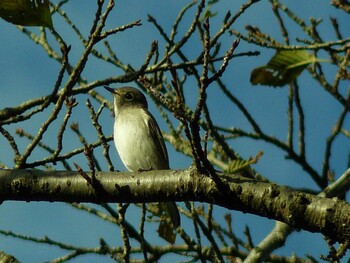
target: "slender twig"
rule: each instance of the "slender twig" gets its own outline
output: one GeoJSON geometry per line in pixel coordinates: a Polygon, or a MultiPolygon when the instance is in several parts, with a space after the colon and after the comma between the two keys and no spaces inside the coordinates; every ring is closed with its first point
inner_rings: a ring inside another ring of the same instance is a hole
{"type": "MultiPolygon", "coordinates": [[[[52,160],[51,162],[43,162],[39,165],[43,165],[46,166],[50,163],[56,164],[55,163],[57,162],[54,160],[58,158],[52,155],[57,149],[56,150],[54,149],[42,142],[39,142],[38,146],[51,154],[50,158],[49,156],[48,158],[52,160]]],[[[35,137],[22,129],[16,129],[15,133],[21,137],[25,137],[30,140],[33,140],[34,138],[35,137]]],[[[68,161],[63,158],[60,160],[62,163],[62,164],[66,170],[70,171],[72,170],[70,165],[69,165],[68,161]]],[[[40,166],[38,165],[34,165],[33,167],[40,166]]]]}
{"type": "Polygon", "coordinates": [[[147,68],[152,58],[156,52],[158,48],[158,44],[157,41],[153,41],[151,45],[151,49],[150,50],[146,56],[145,62],[143,64],[140,68],[139,73],[140,71],[140,75],[142,75],[147,68]]]}
{"type": "MultiPolygon", "coordinates": [[[[66,129],[67,124],[70,117],[73,109],[77,104],[77,103],[73,97],[72,99],[68,99],[66,100],[67,110],[66,114],[62,123],[59,130],[57,137],[57,145],[56,150],[52,153],[52,157],[50,158],[55,159],[59,155],[62,150],[63,146],[62,141],[63,143],[63,135],[66,129]]],[[[66,163],[67,162],[63,162],[64,166],[66,163]]]]}
{"type": "MultiPolygon", "coordinates": [[[[16,114],[10,114],[12,115],[10,118],[3,122],[3,124],[7,124],[12,123],[21,122],[25,120],[29,119],[36,114],[43,111],[52,103],[56,101],[57,101],[56,96],[63,79],[64,75],[68,62],[68,54],[70,50],[70,47],[67,47],[63,40],[59,42],[61,43],[62,58],[61,67],[61,68],[58,74],[58,76],[54,87],[50,95],[49,95],[43,100],[42,101],[41,105],[26,115],[17,115],[19,114],[18,113],[22,113],[20,109],[16,114]]],[[[26,102],[26,105],[28,105],[30,103],[26,102]]]]}
{"type": "MultiPolygon", "coordinates": [[[[32,162],[33,163],[27,163],[26,166],[28,168],[33,168],[38,166],[43,165],[50,163],[53,163],[61,161],[67,161],[71,158],[75,156],[84,152],[84,147],[82,147],[71,151],[65,154],[60,155],[55,158],[52,157],[52,156],[44,158],[44,159],[32,162]]],[[[90,144],[91,146],[95,148],[100,146],[103,144],[102,143],[99,139],[98,141],[90,144]]],[[[113,139],[112,136],[106,137],[107,141],[111,141],[113,139]]]]}
{"type": "Polygon", "coordinates": [[[140,234],[140,238],[141,244],[140,244],[142,249],[143,255],[145,262],[148,262],[147,250],[145,246],[145,236],[144,236],[146,217],[146,204],[142,203],[142,213],[140,223],[140,228],[139,232],[140,234]]]}
{"type": "Polygon", "coordinates": [[[179,42],[175,43],[169,38],[161,27],[157,22],[156,19],[149,15],[149,21],[153,23],[159,31],[160,33],[163,37],[169,44],[172,48],[164,54],[163,59],[160,60],[157,65],[161,65],[165,63],[167,61],[167,57],[169,57],[173,54],[176,53],[180,56],[182,60],[186,61],[187,60],[182,51],[180,50],[182,46],[186,43],[193,33],[195,31],[197,23],[198,23],[200,15],[202,12],[205,4],[205,0],[201,0],[197,8],[197,11],[188,30],[186,32],[184,36],[179,42]]]}
{"type": "MultiPolygon", "coordinates": [[[[174,40],[175,36],[177,33],[179,25],[187,11],[193,6],[195,5],[197,1],[194,0],[184,7],[179,13],[174,23],[173,22],[172,32],[170,33],[169,40],[174,43],[174,40]]],[[[166,48],[168,55],[169,53],[169,48],[171,48],[171,45],[168,44],[168,45],[166,48]]]]}
{"type": "Polygon", "coordinates": [[[123,257],[124,262],[129,262],[130,260],[130,253],[131,249],[129,237],[126,224],[125,223],[125,217],[126,211],[129,206],[129,204],[121,205],[123,204],[118,204],[119,220],[121,228],[121,231],[123,243],[124,244],[123,257]]]}
{"type": "Polygon", "coordinates": [[[0,125],[0,133],[6,138],[14,153],[15,158],[15,162],[21,158],[21,154],[20,153],[16,142],[13,136],[6,130],[0,125]]]}
{"type": "MultiPolygon", "coordinates": [[[[241,5],[240,9],[231,17],[228,20],[227,15],[226,15],[222,25],[221,27],[211,39],[210,46],[211,47],[215,46],[218,42],[219,38],[230,29],[230,28],[238,18],[254,4],[260,1],[261,0],[251,0],[245,3],[246,4],[241,5]]],[[[198,58],[198,60],[202,60],[205,51],[204,50],[198,58]]]]}
{"type": "Polygon", "coordinates": [[[87,100],[86,103],[90,113],[90,117],[95,128],[98,136],[101,142],[103,149],[103,154],[107,162],[110,171],[114,171],[114,167],[110,158],[109,151],[109,146],[107,142],[108,142],[102,130],[102,128],[100,124],[99,125],[98,117],[99,115],[102,111],[105,105],[106,104],[102,104],[97,114],[92,106],[90,100],[87,100]]]}
{"type": "Polygon", "coordinates": [[[210,26],[209,19],[207,19],[205,23],[204,22],[203,27],[205,31],[205,36],[203,45],[204,51],[205,49],[203,60],[203,68],[200,80],[200,84],[199,97],[197,101],[196,110],[195,108],[191,122],[196,123],[198,123],[202,110],[204,104],[206,100],[206,90],[208,86],[208,69],[210,46],[210,26]]]}
{"type": "Polygon", "coordinates": [[[231,48],[227,51],[225,56],[223,60],[223,62],[220,68],[213,76],[208,79],[208,86],[211,82],[215,81],[222,76],[226,69],[228,65],[229,61],[232,57],[233,54],[235,50],[239,44],[239,39],[236,39],[231,46],[231,48]]]}
{"type": "Polygon", "coordinates": [[[194,202],[190,202],[192,203],[186,203],[187,207],[190,209],[192,216],[192,222],[193,224],[196,237],[197,245],[197,250],[198,256],[203,263],[205,262],[204,258],[202,254],[202,240],[201,235],[199,229],[197,219],[198,221],[198,217],[195,206],[194,207],[194,202]]]}
{"type": "Polygon", "coordinates": [[[301,100],[299,92],[299,86],[296,80],[293,82],[294,94],[294,98],[299,117],[299,153],[300,157],[304,159],[306,158],[305,129],[305,122],[304,111],[301,102],[301,100]]]}
{"type": "Polygon", "coordinates": [[[293,113],[294,113],[293,109],[294,109],[293,103],[294,99],[294,91],[292,83],[290,83],[289,86],[288,106],[288,129],[287,142],[288,146],[292,149],[294,149],[294,144],[293,146],[294,140],[294,118],[293,113]]]}
{"type": "MultiPolygon", "coordinates": [[[[89,145],[89,147],[94,148],[95,148],[95,146],[88,143],[88,142],[82,133],[81,132],[78,123],[75,122],[71,124],[70,127],[73,132],[75,132],[78,137],[80,142],[84,145],[84,148],[82,152],[85,152],[87,146],[89,145]]],[[[98,171],[102,170],[101,169],[101,165],[100,167],[98,160],[93,154],[91,157],[93,160],[94,166],[95,164],[98,171]]],[[[103,141],[100,141],[102,142],[98,145],[103,145],[103,141]]]]}
{"type": "Polygon", "coordinates": [[[343,125],[348,112],[348,108],[350,108],[350,89],[348,93],[347,103],[344,107],[337,121],[332,130],[332,131],[331,135],[327,138],[326,143],[326,148],[323,162],[322,177],[324,181],[327,181],[327,177],[330,167],[330,160],[332,148],[336,137],[340,134],[343,125]]]}
{"type": "Polygon", "coordinates": [[[199,226],[205,236],[209,241],[215,253],[216,258],[214,259],[217,259],[212,261],[225,262],[225,261],[223,258],[218,245],[213,236],[211,231],[209,231],[208,227],[202,222],[198,216],[199,215],[195,213],[194,215],[194,219],[199,226]]]}
{"type": "MultiPolygon", "coordinates": [[[[334,88],[326,79],[322,68],[319,63],[315,63],[315,67],[309,68],[308,69],[309,73],[310,72],[314,79],[318,81],[323,88],[337,100],[344,106],[345,104],[346,106],[346,99],[339,93],[337,89],[334,89],[334,88]]],[[[350,108],[347,110],[350,111],[350,108]]]]}
{"type": "Polygon", "coordinates": [[[338,40],[344,39],[343,38],[343,37],[340,31],[338,22],[337,18],[333,17],[330,17],[330,20],[336,34],[338,40]]]}
{"type": "Polygon", "coordinates": [[[349,74],[347,69],[347,65],[349,61],[350,57],[350,48],[346,50],[345,51],[345,55],[340,63],[337,62],[339,68],[337,73],[335,76],[333,84],[333,89],[337,91],[338,91],[339,84],[342,79],[349,79],[349,74]]]}
{"type": "Polygon", "coordinates": [[[289,37],[288,32],[286,28],[285,24],[279,12],[278,6],[278,1],[274,0],[270,0],[270,1],[272,4],[272,10],[274,13],[276,17],[280,27],[280,30],[286,44],[287,45],[289,45],[289,37]]]}
{"type": "Polygon", "coordinates": [[[25,166],[26,161],[42,138],[44,134],[48,128],[53,122],[57,117],[61,109],[63,103],[66,97],[70,93],[77,81],[86,64],[88,57],[93,47],[98,41],[99,36],[109,13],[113,7],[113,1],[110,2],[106,9],[105,13],[101,16],[100,23],[96,28],[96,29],[89,40],[83,53],[80,59],[70,75],[70,77],[65,86],[62,93],[58,99],[53,110],[51,114],[48,118],[43,124],[40,128],[37,135],[29,145],[19,160],[17,160],[16,167],[21,168],[25,166]]]}
{"type": "Polygon", "coordinates": [[[241,39],[246,41],[250,43],[253,43],[259,46],[267,48],[271,48],[277,50],[318,50],[323,49],[332,48],[335,46],[341,46],[340,48],[336,49],[333,50],[336,52],[343,52],[344,50],[344,45],[348,44],[350,42],[350,38],[348,38],[340,40],[332,41],[321,43],[316,43],[314,44],[301,46],[297,45],[286,45],[274,44],[267,42],[258,41],[255,39],[244,35],[239,32],[234,30],[230,30],[230,32],[241,39]]]}
{"type": "Polygon", "coordinates": [[[101,33],[100,38],[103,39],[118,32],[122,32],[128,29],[132,28],[136,26],[140,26],[142,25],[141,20],[137,20],[128,24],[126,24],[120,27],[118,27],[114,29],[109,30],[101,33]]]}
{"type": "Polygon", "coordinates": [[[231,134],[235,137],[237,136],[246,137],[256,140],[260,140],[265,141],[285,151],[287,158],[294,160],[297,163],[308,173],[321,189],[325,188],[324,182],[318,172],[308,163],[306,159],[302,157],[289,147],[289,145],[278,139],[272,136],[270,136],[264,133],[253,133],[247,132],[237,128],[231,129],[215,126],[215,128],[221,131],[231,134]]]}

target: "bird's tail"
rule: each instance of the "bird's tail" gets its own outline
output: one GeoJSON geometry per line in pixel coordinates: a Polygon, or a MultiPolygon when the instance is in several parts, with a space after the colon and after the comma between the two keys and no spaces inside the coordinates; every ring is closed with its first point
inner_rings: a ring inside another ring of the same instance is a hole
{"type": "Polygon", "coordinates": [[[167,207],[171,218],[172,223],[174,227],[175,228],[176,228],[180,226],[180,215],[177,206],[175,202],[166,202],[167,207]]]}

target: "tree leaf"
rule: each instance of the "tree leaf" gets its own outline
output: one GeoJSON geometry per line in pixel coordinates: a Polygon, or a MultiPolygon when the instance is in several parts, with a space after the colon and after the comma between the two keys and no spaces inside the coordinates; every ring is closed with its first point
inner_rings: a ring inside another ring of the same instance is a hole
{"type": "Polygon", "coordinates": [[[176,234],[174,231],[172,224],[170,224],[166,222],[162,221],[163,222],[160,222],[158,229],[158,235],[165,240],[171,244],[174,244],[176,240],[176,234]]]}
{"type": "Polygon", "coordinates": [[[0,5],[0,17],[7,21],[17,25],[28,26],[43,26],[51,28],[53,27],[49,5],[49,1],[47,0],[1,0],[0,5]]]}
{"type": "Polygon", "coordinates": [[[315,62],[317,59],[315,56],[306,51],[302,50],[279,50],[270,60],[267,65],[256,68],[252,71],[250,80],[253,85],[257,85],[258,84],[270,86],[279,87],[283,86],[289,83],[298,77],[303,70],[310,64],[315,62]]]}
{"type": "Polygon", "coordinates": [[[158,228],[158,235],[165,240],[171,244],[174,244],[176,240],[176,233],[172,224],[170,218],[170,216],[166,207],[165,203],[158,203],[156,204],[158,207],[160,212],[161,212],[160,216],[168,218],[170,220],[161,220],[159,225],[158,228]]]}
{"type": "Polygon", "coordinates": [[[228,173],[234,174],[239,172],[244,171],[247,169],[250,169],[250,165],[257,163],[260,158],[263,154],[264,153],[260,151],[255,157],[252,157],[247,160],[241,159],[239,159],[233,160],[228,163],[228,167],[226,171],[228,173]]]}

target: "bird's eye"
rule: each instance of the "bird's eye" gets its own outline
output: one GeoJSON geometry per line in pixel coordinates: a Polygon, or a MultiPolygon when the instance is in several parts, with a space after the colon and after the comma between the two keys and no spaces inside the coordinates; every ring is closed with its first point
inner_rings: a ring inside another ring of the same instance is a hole
{"type": "Polygon", "coordinates": [[[127,93],[125,94],[125,98],[128,102],[129,101],[133,100],[133,95],[131,93],[127,93]]]}

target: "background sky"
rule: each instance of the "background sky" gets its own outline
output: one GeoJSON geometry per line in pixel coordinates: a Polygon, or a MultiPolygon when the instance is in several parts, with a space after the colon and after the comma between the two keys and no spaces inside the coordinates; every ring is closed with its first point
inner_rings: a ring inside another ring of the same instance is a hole
{"type": "MultiPolygon", "coordinates": [[[[110,224],[75,209],[64,203],[4,202],[0,207],[0,229],[37,237],[46,237],[80,246],[98,246],[101,236],[111,245],[121,245],[119,230],[110,224]]],[[[50,94],[55,82],[60,65],[48,57],[41,47],[31,41],[13,25],[0,19],[0,78],[0,108],[15,106],[29,99],[50,94]]],[[[287,106],[288,91],[286,87],[278,89],[250,85],[249,78],[253,68],[266,64],[275,51],[249,45],[242,40],[236,52],[260,51],[261,55],[257,57],[241,57],[232,61],[223,77],[224,83],[230,83],[230,90],[241,100],[258,122],[263,130],[281,139],[285,139],[287,132],[287,106]]],[[[113,12],[109,18],[106,27],[111,28],[140,19],[143,25],[119,34],[109,39],[111,45],[117,52],[119,58],[137,68],[142,64],[153,40],[159,40],[160,51],[165,45],[154,26],[147,21],[147,14],[154,16],[168,34],[185,1],[135,1],[117,1],[113,12]]],[[[317,171],[321,171],[325,142],[342,109],[307,73],[302,73],[299,79],[302,105],[304,105],[306,122],[307,157],[317,171]]],[[[282,185],[297,187],[307,187],[317,190],[317,187],[301,168],[285,158],[282,152],[261,142],[244,139],[237,139],[230,145],[245,158],[256,155],[262,149],[264,156],[254,168],[270,180],[282,185]]],[[[329,22],[329,17],[337,17],[344,37],[349,36],[348,17],[344,13],[330,6],[327,1],[303,1],[301,6],[301,1],[285,1],[290,9],[294,11],[307,22],[310,16],[324,19],[319,31],[325,41],[336,40],[335,34],[329,22]]],[[[65,254],[63,251],[47,245],[38,246],[32,243],[0,235],[0,249],[15,256],[23,262],[43,262],[65,254]]],[[[270,34],[278,41],[283,41],[268,1],[260,1],[244,13],[234,25],[234,29],[245,33],[244,25],[256,25],[264,32],[270,34]]],[[[243,116],[213,85],[208,91],[209,106],[215,124],[230,127],[250,128],[243,116]]],[[[317,258],[320,253],[327,254],[327,247],[321,235],[300,231],[292,234],[285,247],[275,251],[281,254],[291,256],[293,252],[300,256],[311,254],[317,258]]],[[[233,216],[233,225],[237,235],[243,238],[243,230],[246,225],[250,226],[254,242],[258,244],[274,226],[274,221],[253,215],[231,212],[233,216]]],[[[88,35],[96,6],[94,1],[84,1],[74,0],[65,5],[64,9],[85,37],[88,35]]],[[[85,103],[88,96],[80,96],[79,103],[70,121],[77,121],[81,130],[90,142],[97,140],[85,103]]],[[[331,164],[337,178],[346,170],[350,145],[349,139],[338,138],[332,153],[331,164]]],[[[120,74],[120,70],[90,57],[83,75],[89,82],[120,74]]],[[[70,61],[73,66],[81,54],[82,48],[80,41],[56,14],[53,18],[54,27],[72,47],[70,54],[70,61]]],[[[218,30],[222,20],[228,10],[235,14],[244,1],[221,1],[212,9],[219,14],[210,20],[213,34],[218,30]]],[[[40,114],[27,123],[7,127],[11,132],[16,128],[22,128],[35,135],[47,115],[40,114]]],[[[191,164],[191,160],[174,151],[168,144],[171,167],[175,169],[186,168],[191,164]]],[[[0,161],[9,167],[13,166],[12,150],[1,136],[0,161]]],[[[111,113],[106,110],[101,116],[100,120],[106,134],[111,134],[113,123],[111,113]]],[[[197,98],[196,82],[189,81],[186,93],[190,105],[194,106],[197,98]]],[[[192,41],[184,47],[185,54],[192,58],[202,50],[199,42],[192,41]]],[[[182,21],[177,40],[187,30],[196,9],[192,8],[182,21]]],[[[70,262],[114,262],[108,258],[87,255],[70,262]]],[[[64,138],[69,142],[64,145],[63,153],[82,145],[74,135],[64,138]]],[[[291,39],[296,44],[295,37],[306,38],[293,23],[287,23],[291,39]]],[[[60,122],[42,139],[51,146],[55,147],[56,130],[60,122]]],[[[152,101],[148,98],[151,112],[154,114],[163,130],[168,129],[152,101]]],[[[112,146],[111,153],[116,170],[125,170],[112,146]]],[[[138,225],[139,211],[130,210],[127,219],[138,225]]],[[[222,39],[223,50],[228,49],[236,37],[227,36],[222,39]]],[[[82,155],[72,159],[87,170],[86,160],[82,155]]],[[[216,208],[216,220],[224,224],[222,216],[227,210],[216,208]]],[[[24,138],[20,138],[20,150],[22,153],[29,142],[24,138]]],[[[37,151],[28,161],[32,161],[42,158],[43,152],[37,151]]],[[[340,87],[340,93],[346,94],[349,83],[343,83],[340,87]]],[[[335,68],[329,66],[326,73],[331,81],[335,68]]],[[[111,95],[100,88],[101,94],[111,101],[111,95]]],[[[156,227],[150,225],[147,231],[152,234],[156,227]]],[[[108,170],[107,164],[101,162],[103,169],[108,170]]],[[[348,119],[344,128],[350,129],[348,119]]],[[[184,219],[183,225],[190,223],[184,219]]],[[[64,169],[58,165],[55,169],[64,169]]],[[[97,155],[102,151],[96,150],[97,155]]]]}

